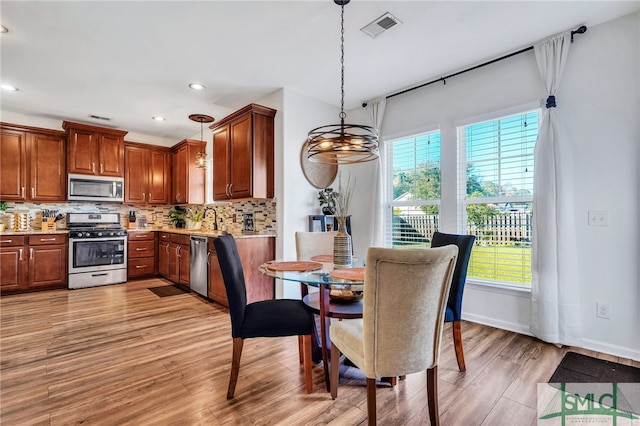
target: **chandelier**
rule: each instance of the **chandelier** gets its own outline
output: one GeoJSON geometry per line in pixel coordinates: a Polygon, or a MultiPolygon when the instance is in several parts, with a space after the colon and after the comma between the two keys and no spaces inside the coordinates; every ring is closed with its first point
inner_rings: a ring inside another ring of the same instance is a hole
{"type": "Polygon", "coordinates": [[[378,133],[376,129],[370,126],[350,124],[345,124],[344,97],[344,7],[351,0],[333,0],[337,5],[341,6],[341,99],[340,124],[327,125],[313,129],[308,133],[308,160],[315,162],[329,164],[351,164],[374,160],[378,158],[378,133]]]}
{"type": "Polygon", "coordinates": [[[197,168],[206,168],[206,162],[207,158],[206,149],[206,144],[203,139],[203,123],[210,123],[214,121],[214,118],[210,116],[202,114],[193,114],[188,117],[191,121],[200,122],[201,135],[200,133],[201,149],[197,152],[196,157],[195,164],[197,168]]]}

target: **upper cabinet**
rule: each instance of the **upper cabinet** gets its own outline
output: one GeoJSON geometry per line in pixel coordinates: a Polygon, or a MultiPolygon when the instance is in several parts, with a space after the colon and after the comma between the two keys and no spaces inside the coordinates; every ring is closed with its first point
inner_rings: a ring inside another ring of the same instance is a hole
{"type": "Polygon", "coordinates": [[[213,131],[213,200],[223,200],[249,198],[273,198],[274,194],[274,118],[276,110],[255,104],[251,104],[210,126],[213,131]]]}
{"type": "Polygon", "coordinates": [[[66,200],[66,176],[65,163],[66,155],[65,148],[66,144],[65,132],[59,131],[4,123],[0,123],[1,136],[0,147],[1,154],[0,159],[0,199],[7,201],[27,201],[50,202],[66,200]]]}
{"type": "Polygon", "coordinates": [[[156,205],[169,204],[171,197],[171,153],[169,149],[142,144],[126,142],[125,147],[125,187],[124,202],[135,204],[152,204],[156,205]]]}
{"type": "Polygon", "coordinates": [[[171,203],[176,204],[203,204],[205,201],[205,169],[196,167],[196,155],[200,150],[205,149],[206,143],[196,140],[185,139],[172,148],[173,163],[173,171],[171,203]]]}
{"type": "Polygon", "coordinates": [[[64,121],[62,127],[67,130],[68,148],[68,173],[105,176],[124,177],[124,136],[129,132],[125,131],[104,128],[78,123],[64,121]]]}

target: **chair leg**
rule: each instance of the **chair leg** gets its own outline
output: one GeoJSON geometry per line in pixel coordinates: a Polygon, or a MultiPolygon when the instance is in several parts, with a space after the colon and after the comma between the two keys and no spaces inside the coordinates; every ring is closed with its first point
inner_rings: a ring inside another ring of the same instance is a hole
{"type": "Polygon", "coordinates": [[[299,363],[302,364],[304,363],[304,343],[303,338],[300,334],[298,337],[298,345],[299,359],[299,363]]]}
{"type": "Polygon", "coordinates": [[[339,349],[336,345],[332,345],[331,349],[330,366],[330,388],[332,400],[337,398],[337,391],[339,379],[339,371],[340,353],[339,349]]]}
{"type": "Polygon", "coordinates": [[[452,323],[453,337],[456,357],[460,372],[465,372],[466,368],[463,351],[461,331],[461,321],[455,321],[452,323]]]}
{"type": "Polygon", "coordinates": [[[366,378],[367,400],[368,425],[372,426],[376,425],[377,421],[376,416],[376,378],[366,378]]]}
{"type": "Polygon", "coordinates": [[[239,373],[240,362],[243,346],[243,338],[234,338],[233,342],[232,366],[231,371],[230,378],[227,395],[227,399],[232,399],[234,396],[235,389],[239,373]]]}
{"type": "Polygon", "coordinates": [[[312,365],[311,354],[312,350],[311,346],[311,335],[302,335],[303,355],[303,367],[306,387],[306,391],[308,394],[312,392],[313,385],[312,374],[312,365]]]}
{"type": "Polygon", "coordinates": [[[437,366],[427,370],[427,386],[428,402],[428,406],[430,421],[431,426],[439,426],[439,412],[438,407],[437,384],[437,366]]]}

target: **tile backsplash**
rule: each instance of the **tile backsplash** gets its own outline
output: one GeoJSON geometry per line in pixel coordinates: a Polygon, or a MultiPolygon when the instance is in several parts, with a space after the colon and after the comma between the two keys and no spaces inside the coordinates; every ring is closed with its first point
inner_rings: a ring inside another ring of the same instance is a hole
{"type": "MultiPolygon", "coordinates": [[[[13,213],[27,213],[29,218],[29,229],[40,229],[42,210],[56,210],[65,216],[62,220],[56,223],[58,230],[66,228],[66,213],[73,212],[112,212],[120,213],[122,225],[127,227],[129,211],[135,211],[137,217],[146,217],[148,228],[172,228],[169,212],[173,210],[173,206],[124,205],[115,203],[99,203],[79,202],[57,203],[32,203],[8,202],[8,209],[4,215],[0,214],[0,218],[9,230],[12,226],[13,213]]],[[[217,217],[218,230],[226,229],[230,233],[238,234],[243,232],[243,219],[246,214],[253,214],[254,233],[263,234],[276,234],[276,204],[274,200],[253,199],[234,202],[187,206],[200,210],[208,208],[203,221],[202,230],[215,230],[214,218],[217,217]]]]}

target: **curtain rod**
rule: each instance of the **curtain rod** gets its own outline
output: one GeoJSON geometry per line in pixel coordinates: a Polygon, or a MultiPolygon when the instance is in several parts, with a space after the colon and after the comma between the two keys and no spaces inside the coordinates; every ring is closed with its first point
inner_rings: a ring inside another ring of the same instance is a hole
{"type": "MultiPolygon", "coordinates": [[[[462,74],[494,63],[520,54],[528,51],[534,49],[534,46],[530,46],[508,54],[471,67],[425,83],[387,95],[386,98],[387,99],[427,86],[439,82],[443,82],[446,86],[446,80],[448,79],[462,74]]],[[[574,40],[574,34],[584,34],[587,30],[586,26],[583,25],[575,30],[571,30],[571,44],[574,40]]],[[[361,107],[366,107],[368,102],[363,102],[361,107]]]]}

